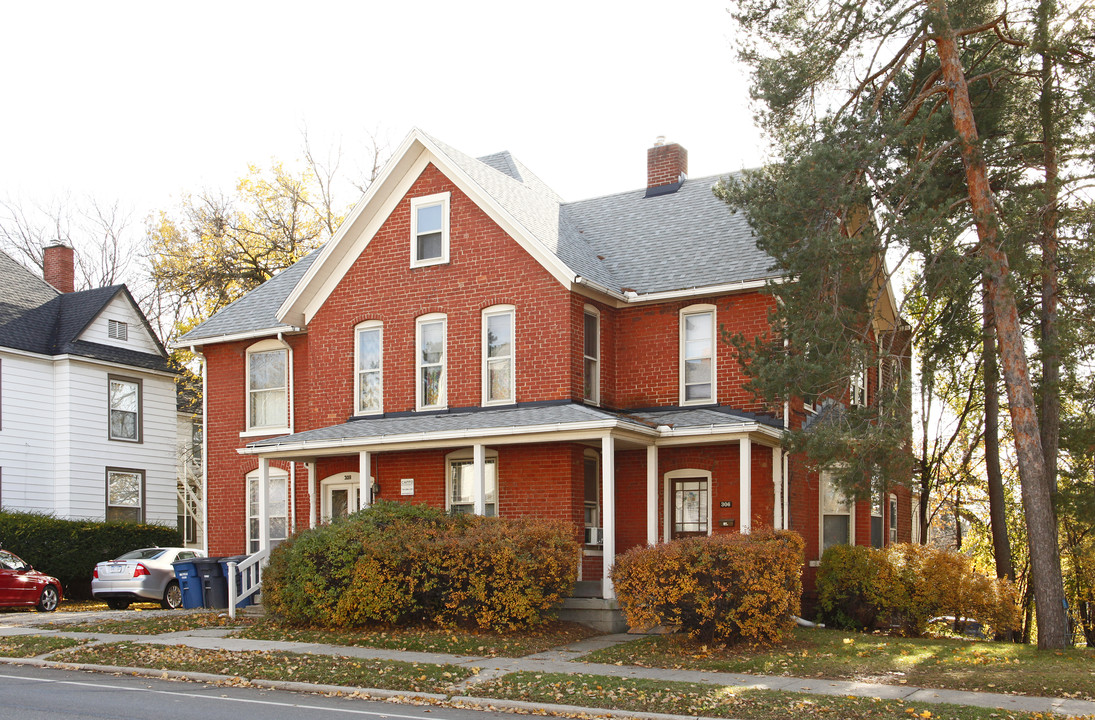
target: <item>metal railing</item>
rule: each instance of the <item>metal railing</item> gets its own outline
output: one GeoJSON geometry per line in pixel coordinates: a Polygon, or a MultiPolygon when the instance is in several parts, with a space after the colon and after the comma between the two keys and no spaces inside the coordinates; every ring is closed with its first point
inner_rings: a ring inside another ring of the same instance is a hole
{"type": "Polygon", "coordinates": [[[265,549],[252,554],[245,560],[239,563],[233,562],[227,562],[228,575],[227,579],[228,591],[228,609],[230,618],[234,619],[236,615],[236,606],[238,602],[255,594],[261,590],[261,581],[262,569],[269,555],[269,550],[265,549]],[[237,592],[237,578],[239,578],[240,588],[237,592]]]}

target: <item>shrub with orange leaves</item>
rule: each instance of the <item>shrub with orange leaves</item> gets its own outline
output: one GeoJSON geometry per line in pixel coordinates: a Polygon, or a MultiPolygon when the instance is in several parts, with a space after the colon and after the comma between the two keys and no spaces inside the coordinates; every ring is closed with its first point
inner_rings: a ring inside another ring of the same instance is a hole
{"type": "Polygon", "coordinates": [[[580,551],[569,525],[544,520],[449,516],[435,508],[383,501],[348,518],[293,535],[272,551],[264,576],[264,603],[271,612],[293,624],[335,627],[433,622],[443,626],[463,625],[495,630],[525,628],[545,622],[560,599],[570,592],[575,579],[580,551]]]}
{"type": "Polygon", "coordinates": [[[858,546],[833,546],[823,554],[817,582],[819,608],[823,619],[831,625],[851,629],[886,627],[896,628],[906,635],[918,636],[924,633],[931,618],[941,616],[976,619],[998,631],[1017,629],[1020,618],[1015,590],[1008,581],[987,576],[976,571],[969,557],[953,551],[915,544],[896,544],[882,550],[858,546]]]}
{"type": "Polygon", "coordinates": [[[633,627],[678,626],[694,638],[705,641],[727,641],[742,640],[759,644],[779,641],[792,626],[791,615],[799,613],[801,597],[801,569],[804,543],[798,533],[766,530],[747,535],[730,534],[680,540],[648,547],[634,548],[618,558],[612,573],[616,593],[628,624],[633,627]]]}

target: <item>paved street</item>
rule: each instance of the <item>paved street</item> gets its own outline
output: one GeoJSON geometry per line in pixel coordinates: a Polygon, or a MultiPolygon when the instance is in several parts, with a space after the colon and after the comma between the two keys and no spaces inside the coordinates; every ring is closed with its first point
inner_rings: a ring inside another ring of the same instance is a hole
{"type": "Polygon", "coordinates": [[[24,720],[165,720],[298,720],[303,716],[316,720],[339,718],[385,718],[413,720],[476,720],[525,717],[505,713],[388,703],[264,689],[183,682],[26,666],[0,666],[0,705],[2,717],[24,720]]]}

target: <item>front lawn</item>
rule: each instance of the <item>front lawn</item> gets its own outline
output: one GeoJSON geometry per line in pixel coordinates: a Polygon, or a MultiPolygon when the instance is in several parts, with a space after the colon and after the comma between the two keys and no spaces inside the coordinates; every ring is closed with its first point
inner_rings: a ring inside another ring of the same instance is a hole
{"type": "Polygon", "coordinates": [[[1081,647],[1065,651],[1039,651],[1033,646],[1010,643],[951,639],[911,639],[820,629],[797,628],[789,641],[771,648],[702,646],[680,635],[652,637],[599,651],[581,658],[588,662],[619,663],[645,666],[789,676],[816,677],[976,691],[1001,692],[1095,700],[1095,650],[1081,647]]]}
{"type": "Polygon", "coordinates": [[[0,638],[0,657],[14,658],[19,657],[32,657],[57,650],[76,646],[86,643],[86,640],[52,636],[19,635],[0,638]]]}
{"type": "Polygon", "coordinates": [[[552,622],[538,628],[507,633],[481,632],[465,630],[445,630],[434,627],[340,629],[312,628],[296,628],[279,624],[275,620],[267,619],[234,634],[235,637],[365,647],[394,650],[428,652],[468,656],[519,657],[570,644],[601,633],[588,627],[574,623],[552,622]]]}
{"type": "Polygon", "coordinates": [[[470,676],[473,671],[457,666],[374,660],[337,656],[311,655],[283,652],[237,651],[197,649],[180,645],[168,646],[121,642],[58,652],[48,659],[56,661],[211,673],[253,679],[264,679],[421,692],[443,692],[470,676]]]}
{"type": "Polygon", "coordinates": [[[871,698],[825,696],[680,682],[627,679],[603,676],[520,672],[478,684],[470,691],[474,696],[591,707],[666,713],[689,716],[732,717],[747,720],[901,720],[1037,720],[1046,716],[991,709],[927,703],[880,700],[871,698]]]}

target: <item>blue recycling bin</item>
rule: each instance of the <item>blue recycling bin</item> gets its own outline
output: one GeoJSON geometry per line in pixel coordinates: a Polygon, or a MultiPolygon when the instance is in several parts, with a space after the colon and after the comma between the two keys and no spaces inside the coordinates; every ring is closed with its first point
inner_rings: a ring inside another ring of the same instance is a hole
{"type": "MultiPolygon", "coordinates": [[[[238,564],[248,559],[249,555],[238,555],[234,556],[224,557],[220,560],[224,577],[227,586],[229,576],[228,563],[231,562],[238,564]]],[[[255,595],[250,596],[237,600],[236,605],[237,609],[243,608],[253,604],[255,595]]],[[[236,581],[236,593],[238,598],[243,589],[243,575],[237,572],[236,581]]]]}
{"type": "Polygon", "coordinates": [[[194,562],[190,559],[172,563],[182,594],[182,607],[187,609],[203,608],[203,595],[201,579],[197,574],[194,562]]]}

